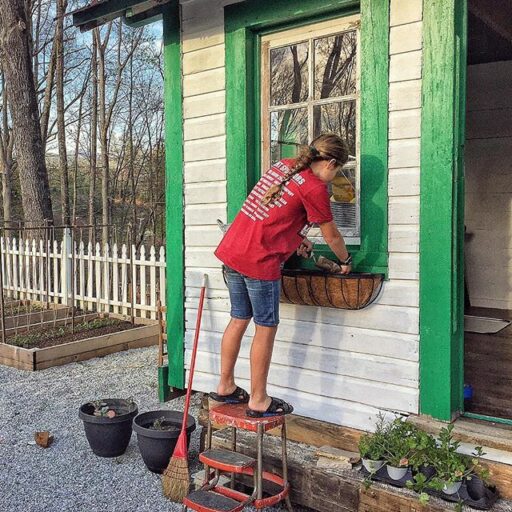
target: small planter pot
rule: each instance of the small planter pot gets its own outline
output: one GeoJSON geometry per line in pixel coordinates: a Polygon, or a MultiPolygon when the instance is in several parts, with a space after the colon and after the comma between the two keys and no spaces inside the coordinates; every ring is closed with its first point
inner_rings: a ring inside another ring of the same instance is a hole
{"type": "Polygon", "coordinates": [[[380,460],[373,460],[365,458],[362,458],[362,464],[363,466],[367,471],[371,473],[375,473],[384,465],[384,461],[380,460]]]}
{"type": "Polygon", "coordinates": [[[482,499],[486,497],[487,493],[487,489],[485,484],[483,480],[475,475],[466,480],[466,487],[468,494],[472,500],[477,501],[482,499]]]}
{"type": "Polygon", "coordinates": [[[405,467],[396,467],[388,465],[386,467],[389,477],[394,480],[401,480],[406,474],[409,468],[405,467]]]}
{"type": "Polygon", "coordinates": [[[457,482],[450,483],[446,483],[443,485],[442,492],[448,495],[452,495],[457,493],[460,489],[462,484],[462,480],[457,482]]]}
{"type": "Polygon", "coordinates": [[[81,406],[79,410],[79,416],[83,421],[86,437],[94,454],[101,457],[116,457],[122,455],[125,451],[129,443],[132,432],[132,422],[138,411],[137,405],[133,402],[122,399],[102,399],[101,402],[105,403],[109,410],[115,411],[115,417],[101,416],[95,416],[94,413],[95,408],[93,403],[89,402],[81,406]]]}
{"type": "MultiPolygon", "coordinates": [[[[180,433],[183,413],[178,411],[160,410],[138,414],[133,420],[133,428],[137,434],[138,446],[145,464],[150,471],[157,473],[162,473],[167,466],[172,455],[180,433]],[[161,428],[154,428],[155,421],[159,421],[161,428]]],[[[196,429],[196,424],[194,418],[188,414],[187,423],[187,445],[189,445],[191,433],[196,429]]]]}

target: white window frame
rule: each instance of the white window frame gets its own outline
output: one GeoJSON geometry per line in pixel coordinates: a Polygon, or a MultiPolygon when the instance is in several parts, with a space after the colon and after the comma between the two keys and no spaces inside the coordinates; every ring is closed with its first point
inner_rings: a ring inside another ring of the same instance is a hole
{"type": "MultiPolygon", "coordinates": [[[[265,172],[271,165],[270,158],[270,113],[291,108],[308,108],[308,138],[312,140],[313,128],[313,108],[318,105],[336,103],[346,100],[356,100],[356,148],[355,161],[351,158],[344,169],[355,169],[356,187],[356,229],[354,233],[342,233],[347,244],[356,245],[360,244],[360,149],[360,15],[353,15],[265,35],[261,37],[261,132],[260,136],[261,160],[262,166],[261,173],[265,172]],[[314,40],[323,37],[335,35],[356,30],[356,90],[354,94],[343,96],[320,99],[314,99],[314,69],[315,63],[314,40]],[[307,42],[309,46],[308,70],[309,84],[308,97],[306,101],[292,104],[270,106],[270,51],[275,48],[307,42]]],[[[325,244],[318,228],[312,228],[309,233],[308,238],[316,243],[325,244]]]]}

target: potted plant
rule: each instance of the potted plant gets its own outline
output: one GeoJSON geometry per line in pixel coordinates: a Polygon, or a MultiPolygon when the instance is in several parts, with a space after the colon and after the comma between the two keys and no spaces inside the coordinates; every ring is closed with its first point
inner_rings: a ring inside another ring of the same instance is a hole
{"type": "Polygon", "coordinates": [[[419,454],[425,449],[428,444],[428,439],[417,427],[401,418],[397,418],[389,424],[385,431],[386,442],[385,447],[384,458],[388,475],[392,480],[400,480],[406,475],[409,468],[413,462],[419,464],[419,454]]]}
{"type": "Polygon", "coordinates": [[[442,492],[448,495],[452,495],[458,493],[464,479],[470,479],[475,475],[479,475],[483,478],[487,478],[487,471],[480,464],[480,459],[484,454],[481,447],[476,447],[472,457],[458,453],[460,443],[453,438],[453,424],[440,430],[438,441],[438,446],[429,452],[429,460],[435,471],[435,476],[427,483],[428,487],[442,492]]]}
{"type": "Polygon", "coordinates": [[[383,415],[379,414],[374,433],[365,434],[361,437],[358,445],[362,461],[363,466],[368,472],[373,474],[379,470],[384,464],[385,438],[384,432],[385,426],[385,421],[383,415]]]}
{"type": "MultiPolygon", "coordinates": [[[[150,471],[157,473],[162,473],[167,466],[172,455],[179,436],[184,412],[165,410],[159,410],[142,413],[133,419],[133,427],[137,435],[138,446],[145,464],[150,471]]],[[[196,424],[193,416],[188,415],[187,422],[187,440],[189,444],[191,434],[196,428],[196,424]]]]}
{"type": "Polygon", "coordinates": [[[129,399],[105,399],[88,402],[82,405],[79,410],[79,416],[83,421],[86,437],[92,450],[97,456],[104,457],[116,457],[122,455],[125,451],[129,443],[132,432],[132,421],[138,412],[137,406],[133,400],[129,399]]]}

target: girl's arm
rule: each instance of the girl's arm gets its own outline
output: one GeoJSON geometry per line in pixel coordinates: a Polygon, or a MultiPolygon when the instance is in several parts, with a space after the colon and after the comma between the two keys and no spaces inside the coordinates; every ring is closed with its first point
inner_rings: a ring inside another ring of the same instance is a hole
{"type": "MultiPolygon", "coordinates": [[[[319,225],[323,237],[325,241],[340,261],[344,261],[348,259],[349,255],[344,239],[333,221],[325,223],[319,225]]],[[[349,273],[351,269],[351,265],[342,265],[342,273],[349,273]]]]}

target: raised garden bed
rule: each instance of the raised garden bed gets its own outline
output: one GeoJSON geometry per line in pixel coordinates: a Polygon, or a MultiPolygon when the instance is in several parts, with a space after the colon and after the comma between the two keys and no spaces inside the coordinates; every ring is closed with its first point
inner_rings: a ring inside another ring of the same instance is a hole
{"type": "Polygon", "coordinates": [[[110,315],[102,319],[96,312],[91,314],[77,316],[75,324],[75,333],[72,332],[69,318],[57,325],[53,322],[48,322],[21,333],[12,334],[6,338],[7,343],[0,344],[0,364],[31,371],[38,370],[101,356],[133,348],[139,348],[158,344],[158,325],[136,317],[134,326],[118,315],[110,315]]]}

